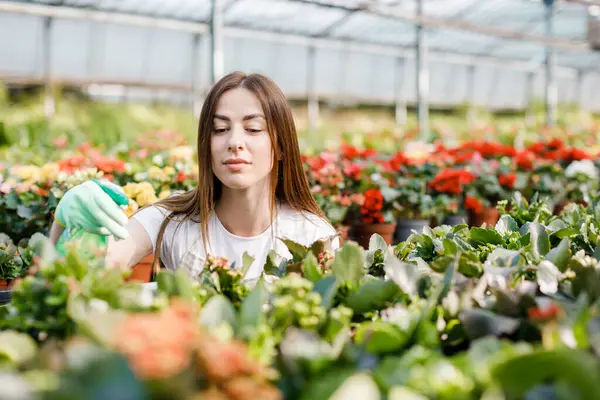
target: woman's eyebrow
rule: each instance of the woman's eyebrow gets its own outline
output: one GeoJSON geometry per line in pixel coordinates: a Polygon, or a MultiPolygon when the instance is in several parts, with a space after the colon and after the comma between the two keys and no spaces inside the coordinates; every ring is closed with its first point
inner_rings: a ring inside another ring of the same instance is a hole
{"type": "MultiPolygon", "coordinates": [[[[261,118],[265,119],[264,115],[257,113],[253,114],[250,114],[243,117],[243,119],[244,121],[256,118],[261,118]]],[[[230,121],[232,120],[228,117],[223,115],[217,114],[215,114],[214,117],[216,119],[224,120],[225,121],[230,121]]]]}

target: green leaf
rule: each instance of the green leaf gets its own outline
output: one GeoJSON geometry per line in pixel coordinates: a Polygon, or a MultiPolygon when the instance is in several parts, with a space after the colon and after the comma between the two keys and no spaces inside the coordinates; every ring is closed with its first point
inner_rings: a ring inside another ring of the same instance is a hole
{"type": "Polygon", "coordinates": [[[383,239],[383,237],[376,233],[371,236],[371,237],[369,241],[369,246],[368,250],[371,252],[375,252],[376,250],[380,250],[384,251],[386,250],[388,246],[387,242],[383,239]]]}
{"type": "Polygon", "coordinates": [[[320,280],[324,275],[319,271],[318,266],[318,262],[314,254],[310,250],[307,255],[303,261],[302,268],[303,276],[312,282],[316,282],[320,280]]]}
{"type": "Polygon", "coordinates": [[[337,367],[326,371],[322,374],[309,381],[303,388],[300,399],[303,400],[329,399],[336,390],[339,387],[351,376],[355,373],[355,369],[352,367],[337,367]]]}
{"type": "Polygon", "coordinates": [[[485,262],[485,265],[488,266],[508,268],[519,266],[521,261],[521,256],[520,251],[513,250],[509,250],[502,248],[497,248],[489,254],[485,262]]]}
{"type": "Polygon", "coordinates": [[[358,344],[364,344],[367,351],[374,354],[380,354],[397,351],[404,347],[408,343],[410,336],[409,332],[404,332],[395,324],[382,321],[375,321],[361,324],[356,330],[355,339],[358,344]]]}
{"type": "Polygon", "coordinates": [[[275,259],[276,261],[277,254],[275,250],[270,250],[268,254],[267,255],[264,268],[264,274],[268,275],[272,275],[280,277],[284,274],[282,271],[276,263],[275,259]]]}
{"type": "Polygon", "coordinates": [[[21,218],[28,220],[30,220],[34,218],[34,216],[33,211],[29,208],[23,205],[18,205],[17,210],[17,215],[21,218]]]}
{"type": "Polygon", "coordinates": [[[399,288],[392,280],[372,279],[362,284],[358,290],[350,295],[347,299],[347,305],[356,313],[364,313],[370,311],[379,310],[385,308],[386,304],[392,300],[401,293],[399,288]]]}
{"type": "Polygon", "coordinates": [[[575,228],[565,228],[559,230],[554,233],[555,236],[561,239],[577,235],[581,232],[579,230],[575,228]]]}
{"type": "Polygon", "coordinates": [[[600,381],[598,377],[598,361],[585,350],[566,349],[540,350],[533,353],[517,356],[495,366],[492,370],[492,374],[504,390],[509,398],[522,398],[530,390],[536,386],[548,382],[564,382],[569,384],[569,388],[578,395],[572,399],[597,399],[600,392],[600,381]]]}
{"type": "Polygon", "coordinates": [[[216,295],[211,297],[202,309],[200,316],[200,323],[207,328],[216,328],[223,323],[229,324],[234,330],[237,328],[236,323],[236,311],[228,298],[222,295],[216,295]]]}
{"type": "Polygon", "coordinates": [[[251,256],[245,251],[243,254],[242,259],[242,267],[241,272],[242,276],[245,276],[250,268],[255,259],[255,258],[251,256]]]}
{"type": "Polygon", "coordinates": [[[517,223],[512,216],[508,214],[503,214],[500,218],[495,227],[495,228],[501,235],[505,235],[510,232],[518,232],[519,228],[517,223]]]}
{"type": "Polygon", "coordinates": [[[372,377],[368,374],[364,372],[360,372],[346,379],[343,383],[333,394],[328,400],[346,400],[350,398],[354,398],[364,400],[381,400],[381,394],[377,385],[372,377]]]}
{"type": "Polygon", "coordinates": [[[560,271],[564,272],[566,269],[571,255],[569,239],[565,237],[561,241],[558,246],[549,251],[546,255],[545,259],[553,263],[560,271]]]}
{"type": "Polygon", "coordinates": [[[478,257],[477,254],[471,252],[461,253],[459,260],[458,271],[467,277],[478,277],[482,274],[483,270],[483,266],[478,257]]]}
{"type": "Polygon", "coordinates": [[[18,194],[14,191],[11,191],[11,192],[7,194],[5,198],[6,204],[6,208],[10,210],[17,210],[17,209],[19,202],[18,194]]]}
{"type": "Polygon", "coordinates": [[[504,244],[504,240],[502,236],[493,228],[485,229],[486,228],[473,227],[470,231],[470,235],[469,239],[472,244],[479,245],[491,244],[500,245],[504,244]]]}
{"type": "Polygon", "coordinates": [[[8,330],[0,332],[0,361],[8,360],[13,366],[17,367],[33,359],[37,353],[37,346],[34,340],[29,335],[11,330],[8,330]]]}
{"type": "Polygon", "coordinates": [[[555,294],[558,290],[558,282],[560,278],[561,274],[557,267],[551,262],[547,260],[543,260],[537,267],[537,281],[539,288],[541,292],[547,295],[551,295],[555,294]]]}
{"type": "Polygon", "coordinates": [[[457,253],[458,252],[458,248],[457,244],[452,240],[447,238],[443,241],[444,254],[449,255],[453,255],[457,253]]]}
{"type": "Polygon", "coordinates": [[[330,308],[338,288],[340,282],[334,275],[329,275],[316,282],[313,288],[313,291],[319,293],[322,298],[322,305],[326,310],[330,308]]]}
{"type": "Polygon", "coordinates": [[[298,261],[304,259],[309,249],[305,246],[303,245],[288,239],[283,239],[284,244],[288,247],[288,249],[294,258],[295,261],[298,261]]]}
{"type": "Polygon", "coordinates": [[[332,266],[332,270],[335,276],[342,282],[358,282],[366,274],[364,250],[357,244],[352,242],[348,242],[343,245],[342,248],[337,251],[332,266]]]}
{"type": "Polygon", "coordinates": [[[550,242],[548,234],[545,227],[541,224],[537,222],[531,222],[529,225],[529,231],[531,235],[531,240],[533,252],[539,257],[545,256],[550,250],[550,242]]]}
{"type": "Polygon", "coordinates": [[[417,292],[417,283],[419,276],[418,267],[413,264],[402,262],[396,258],[392,251],[388,249],[385,254],[384,261],[384,269],[386,276],[396,283],[401,290],[407,295],[412,296],[417,292]]]}
{"type": "Polygon", "coordinates": [[[406,387],[396,386],[390,389],[387,399],[390,400],[428,400],[427,397],[421,395],[406,387]]]}
{"type": "Polygon", "coordinates": [[[246,333],[251,333],[265,318],[262,308],[268,298],[269,293],[265,287],[263,281],[261,279],[243,301],[240,307],[239,322],[240,331],[242,335],[246,333]]]}
{"type": "Polygon", "coordinates": [[[505,334],[512,334],[519,326],[519,320],[498,315],[488,310],[474,308],[465,310],[460,314],[459,318],[464,327],[465,331],[471,340],[490,335],[493,336],[499,336],[505,334]]]}

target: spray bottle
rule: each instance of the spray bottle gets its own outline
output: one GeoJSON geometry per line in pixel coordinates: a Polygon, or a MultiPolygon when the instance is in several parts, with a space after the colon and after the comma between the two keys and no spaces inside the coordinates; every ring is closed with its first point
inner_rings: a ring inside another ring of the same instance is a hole
{"type": "MultiPolygon", "coordinates": [[[[89,232],[77,227],[64,230],[57,243],[56,248],[59,254],[63,257],[67,252],[66,247],[73,242],[77,242],[78,251],[84,255],[84,257],[92,259],[97,258],[99,250],[104,255],[108,240],[108,236],[89,232]]],[[[98,185],[120,208],[125,209],[129,203],[129,199],[121,187],[110,182],[93,178],[92,181],[98,185]]]]}

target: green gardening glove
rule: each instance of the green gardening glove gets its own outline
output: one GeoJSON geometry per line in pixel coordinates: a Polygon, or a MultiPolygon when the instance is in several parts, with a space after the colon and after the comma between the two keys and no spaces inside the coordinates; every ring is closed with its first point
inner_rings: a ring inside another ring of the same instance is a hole
{"type": "Polygon", "coordinates": [[[55,214],[55,221],[69,232],[75,229],[80,229],[86,232],[107,236],[112,235],[121,240],[129,236],[125,227],[128,221],[128,217],[120,207],[128,205],[128,198],[120,187],[108,181],[94,179],[78,185],[67,191],[57,206],[55,214]]]}

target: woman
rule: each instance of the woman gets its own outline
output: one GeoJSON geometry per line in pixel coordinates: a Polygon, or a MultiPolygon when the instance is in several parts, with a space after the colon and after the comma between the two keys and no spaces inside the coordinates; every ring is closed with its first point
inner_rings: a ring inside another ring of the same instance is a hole
{"type": "Polygon", "coordinates": [[[312,195],[304,172],[292,114],[284,95],[274,82],[259,74],[231,73],[217,82],[208,95],[200,114],[197,145],[199,170],[198,187],[188,192],[172,196],[140,210],[129,219],[98,185],[88,182],[69,190],[59,204],[50,236],[55,243],[65,227],[78,226],[87,231],[113,235],[120,241],[109,237],[106,259],[107,264],[131,267],[151,253],[169,269],[185,268],[191,277],[196,277],[204,266],[207,255],[225,257],[240,268],[245,251],[255,259],[244,279],[253,281],[260,277],[267,256],[272,249],[281,259],[292,257],[280,238],[286,238],[307,245],[321,239],[330,240],[332,251],[340,246],[334,228],[327,222],[312,195]]]}

